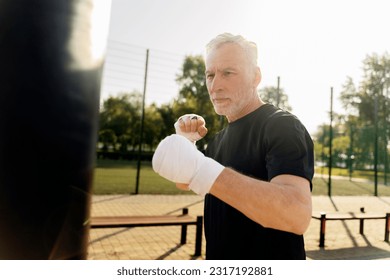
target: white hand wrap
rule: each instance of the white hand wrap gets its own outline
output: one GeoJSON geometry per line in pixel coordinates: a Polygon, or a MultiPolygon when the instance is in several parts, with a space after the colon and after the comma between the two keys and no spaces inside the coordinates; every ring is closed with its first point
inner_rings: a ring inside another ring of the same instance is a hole
{"type": "Polygon", "coordinates": [[[200,116],[195,114],[186,114],[182,116],[181,116],[175,123],[174,125],[176,133],[185,137],[192,142],[195,142],[203,138],[198,132],[185,132],[181,131],[180,126],[179,128],[179,123],[181,119],[184,121],[188,119],[197,118],[201,117],[200,116]]]}
{"type": "Polygon", "coordinates": [[[206,157],[189,141],[185,137],[175,134],[173,134],[162,140],[155,151],[152,161],[154,171],[163,177],[175,183],[180,183],[189,184],[189,188],[194,191],[194,192],[203,196],[208,193],[217,178],[224,168],[221,164],[210,158],[206,157]]]}

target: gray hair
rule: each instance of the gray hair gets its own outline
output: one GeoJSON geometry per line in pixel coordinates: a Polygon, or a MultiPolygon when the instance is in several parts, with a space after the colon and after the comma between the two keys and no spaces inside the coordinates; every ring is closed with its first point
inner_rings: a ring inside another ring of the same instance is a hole
{"type": "Polygon", "coordinates": [[[242,47],[245,52],[247,56],[249,61],[253,67],[257,67],[257,61],[258,57],[257,52],[257,45],[253,42],[249,41],[242,36],[240,35],[235,35],[228,33],[224,33],[217,36],[209,42],[206,46],[206,55],[208,55],[212,50],[216,49],[222,45],[228,43],[233,43],[238,45],[242,47]]]}

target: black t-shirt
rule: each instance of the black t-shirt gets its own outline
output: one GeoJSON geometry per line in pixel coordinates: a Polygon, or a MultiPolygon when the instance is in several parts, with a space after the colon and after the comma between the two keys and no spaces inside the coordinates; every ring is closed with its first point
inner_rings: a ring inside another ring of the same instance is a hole
{"type": "MultiPolygon", "coordinates": [[[[285,174],[295,175],[306,178],[311,182],[314,170],[313,142],[305,128],[296,117],[269,104],[265,104],[253,112],[236,121],[229,124],[226,128],[216,135],[208,145],[205,154],[219,162],[226,167],[230,167],[245,175],[267,181],[278,175],[285,174]]],[[[303,236],[278,230],[263,227],[250,219],[237,210],[212,195],[208,194],[205,198],[205,212],[206,259],[306,259],[303,236]]]]}

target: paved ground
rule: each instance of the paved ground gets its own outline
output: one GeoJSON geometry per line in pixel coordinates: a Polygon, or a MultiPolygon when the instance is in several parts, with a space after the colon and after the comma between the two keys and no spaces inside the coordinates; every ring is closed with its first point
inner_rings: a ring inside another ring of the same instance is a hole
{"type": "MultiPolygon", "coordinates": [[[[91,229],[90,234],[90,242],[88,259],[103,260],[149,260],[168,259],[179,260],[204,259],[205,243],[203,238],[202,257],[193,257],[195,242],[195,226],[188,226],[187,244],[180,246],[180,227],[174,226],[172,227],[120,228],[112,229],[91,229]]],[[[319,248],[319,227],[321,223],[317,220],[313,219],[305,235],[307,258],[314,260],[351,259],[390,259],[390,243],[384,242],[385,220],[365,220],[365,235],[359,235],[359,221],[327,221],[325,248],[319,248]]],[[[180,214],[183,207],[188,207],[191,215],[202,215],[203,209],[203,201],[201,197],[196,195],[108,195],[106,196],[94,196],[91,211],[93,216],[116,215],[147,215],[180,214]]],[[[390,212],[390,197],[373,197],[369,196],[353,197],[340,197],[313,196],[313,213],[324,211],[332,212],[337,211],[344,212],[359,211],[360,207],[365,207],[366,212],[390,212]]]]}

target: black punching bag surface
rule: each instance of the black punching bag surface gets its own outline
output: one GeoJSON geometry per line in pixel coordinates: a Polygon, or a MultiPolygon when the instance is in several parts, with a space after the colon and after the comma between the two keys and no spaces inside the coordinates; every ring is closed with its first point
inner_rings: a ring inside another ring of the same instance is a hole
{"type": "Polygon", "coordinates": [[[0,0],[0,259],[85,259],[87,255],[88,223],[98,121],[100,85],[105,45],[107,37],[102,36],[103,30],[108,30],[110,5],[104,9],[97,9],[105,0],[0,0]],[[101,30],[96,30],[94,14],[98,11],[106,13],[105,18],[97,19],[101,30]],[[96,34],[101,35],[97,40],[96,34]]]}

